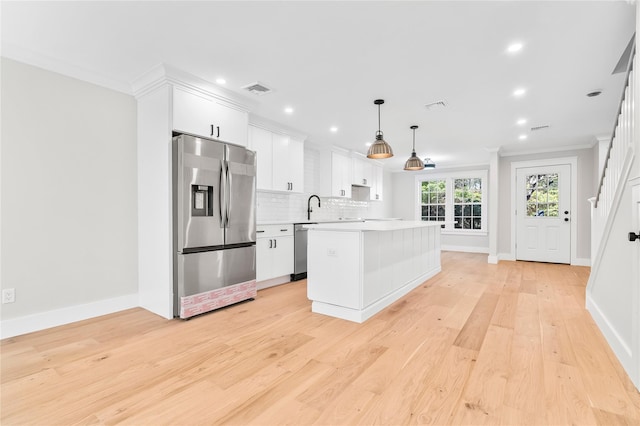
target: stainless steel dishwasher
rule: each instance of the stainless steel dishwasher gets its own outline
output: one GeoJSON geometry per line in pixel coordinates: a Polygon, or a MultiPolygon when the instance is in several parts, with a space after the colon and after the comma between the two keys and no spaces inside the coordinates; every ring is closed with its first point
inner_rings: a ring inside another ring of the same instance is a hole
{"type": "Polygon", "coordinates": [[[294,272],[291,276],[291,281],[295,281],[307,278],[307,253],[308,229],[304,228],[304,225],[313,224],[313,222],[306,222],[304,223],[298,223],[294,224],[294,272]]]}

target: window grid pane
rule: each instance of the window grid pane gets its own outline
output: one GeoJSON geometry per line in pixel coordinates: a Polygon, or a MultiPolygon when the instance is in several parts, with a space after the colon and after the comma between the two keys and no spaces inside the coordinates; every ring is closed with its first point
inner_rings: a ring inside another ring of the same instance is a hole
{"type": "Polygon", "coordinates": [[[445,221],[446,203],[446,180],[442,179],[440,180],[422,181],[421,200],[421,220],[426,221],[445,221]]]}
{"type": "Polygon", "coordinates": [[[455,222],[454,229],[469,229],[482,230],[482,180],[479,178],[465,178],[463,179],[454,179],[454,218],[455,222]]]}
{"type": "Polygon", "coordinates": [[[526,176],[526,209],[528,217],[558,217],[558,173],[550,174],[535,174],[526,176]]]}

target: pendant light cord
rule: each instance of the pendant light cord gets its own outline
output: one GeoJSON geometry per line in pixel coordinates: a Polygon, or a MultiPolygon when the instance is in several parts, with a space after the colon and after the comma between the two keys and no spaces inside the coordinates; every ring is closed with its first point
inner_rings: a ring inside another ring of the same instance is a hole
{"type": "Polygon", "coordinates": [[[411,129],[413,130],[413,143],[412,150],[415,154],[415,129],[411,129]]]}

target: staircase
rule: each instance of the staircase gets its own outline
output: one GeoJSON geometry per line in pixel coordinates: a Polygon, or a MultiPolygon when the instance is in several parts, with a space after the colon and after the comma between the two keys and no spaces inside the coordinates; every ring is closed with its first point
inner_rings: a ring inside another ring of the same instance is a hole
{"type": "Polygon", "coordinates": [[[635,91],[635,82],[633,66],[635,59],[635,42],[632,46],[631,56],[626,73],[626,82],[619,106],[618,113],[611,136],[599,182],[597,196],[589,200],[592,204],[591,217],[591,251],[592,267],[597,259],[601,240],[613,207],[618,205],[623,187],[628,177],[633,158],[633,147],[634,115],[633,95],[635,91]]]}
{"type": "Polygon", "coordinates": [[[632,228],[632,183],[629,179],[631,171],[638,169],[634,162],[635,151],[640,151],[639,135],[636,129],[637,115],[633,105],[640,99],[640,91],[634,75],[634,65],[637,59],[635,53],[635,42],[632,43],[626,73],[626,79],[617,117],[607,150],[596,197],[591,199],[591,272],[586,291],[586,307],[632,381],[640,389],[640,298],[639,288],[640,284],[640,248],[627,241],[626,235],[632,228]]]}

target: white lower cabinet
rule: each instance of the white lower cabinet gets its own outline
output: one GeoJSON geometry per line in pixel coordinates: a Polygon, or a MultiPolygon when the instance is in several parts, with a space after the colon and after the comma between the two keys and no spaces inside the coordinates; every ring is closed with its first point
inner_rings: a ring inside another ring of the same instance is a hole
{"type": "Polygon", "coordinates": [[[278,283],[288,282],[294,268],[294,247],[293,224],[287,224],[283,225],[261,225],[257,226],[256,253],[256,279],[258,282],[285,277],[278,283]]]}

